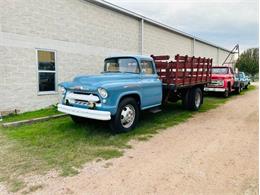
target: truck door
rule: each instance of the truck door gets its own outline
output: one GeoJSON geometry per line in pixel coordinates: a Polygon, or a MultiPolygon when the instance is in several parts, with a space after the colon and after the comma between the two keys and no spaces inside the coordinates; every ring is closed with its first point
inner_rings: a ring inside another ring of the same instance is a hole
{"type": "Polygon", "coordinates": [[[149,60],[141,60],[140,66],[141,70],[141,84],[142,102],[142,108],[146,108],[151,107],[155,105],[161,104],[162,98],[162,84],[157,74],[156,75],[155,67],[153,61],[149,60]]]}
{"type": "Polygon", "coordinates": [[[232,68],[230,66],[229,71],[230,78],[229,78],[231,83],[231,87],[234,86],[234,82],[235,78],[234,74],[235,74],[232,68]]]}

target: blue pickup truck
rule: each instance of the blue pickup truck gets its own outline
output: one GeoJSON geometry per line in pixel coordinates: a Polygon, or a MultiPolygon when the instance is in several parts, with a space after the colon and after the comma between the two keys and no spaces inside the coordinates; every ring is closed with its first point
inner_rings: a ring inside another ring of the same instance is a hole
{"type": "Polygon", "coordinates": [[[104,71],[98,75],[88,75],[75,77],[73,81],[60,83],[59,87],[60,101],[58,105],[58,110],[70,115],[74,122],[78,123],[83,122],[85,118],[108,121],[112,130],[116,133],[121,132],[126,132],[132,130],[136,125],[138,121],[141,110],[152,109],[156,112],[161,110],[158,108],[164,103],[168,101],[175,101],[182,99],[184,107],[193,110],[198,110],[203,101],[203,89],[206,84],[210,82],[210,77],[212,60],[203,58],[199,58],[177,55],[174,62],[169,60],[170,56],[130,56],[117,56],[106,58],[104,62],[104,71]]]}
{"type": "Polygon", "coordinates": [[[235,76],[235,77],[240,83],[241,90],[243,89],[247,89],[250,84],[250,80],[248,76],[245,76],[247,75],[243,72],[238,72],[235,76]]]}

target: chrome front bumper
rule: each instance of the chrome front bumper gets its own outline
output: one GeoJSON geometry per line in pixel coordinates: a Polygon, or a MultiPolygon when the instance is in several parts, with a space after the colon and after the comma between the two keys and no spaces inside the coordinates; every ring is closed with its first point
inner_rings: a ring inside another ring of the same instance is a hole
{"type": "Polygon", "coordinates": [[[209,87],[205,87],[204,90],[206,92],[225,92],[225,88],[217,88],[209,87]]]}
{"type": "Polygon", "coordinates": [[[111,118],[111,113],[108,111],[93,110],[81,108],[74,107],[61,104],[58,104],[58,111],[72,115],[73,115],[86,118],[101,120],[110,120],[111,118]]]}

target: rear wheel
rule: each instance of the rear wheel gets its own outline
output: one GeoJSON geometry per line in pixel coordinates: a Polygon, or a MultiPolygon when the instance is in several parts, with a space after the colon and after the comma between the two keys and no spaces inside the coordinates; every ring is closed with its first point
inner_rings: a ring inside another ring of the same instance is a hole
{"type": "Polygon", "coordinates": [[[132,130],[136,125],[138,121],[139,117],[139,110],[138,105],[135,99],[130,97],[122,100],[119,104],[116,115],[112,117],[111,121],[110,122],[110,127],[113,132],[113,133],[117,133],[128,132],[132,130]]]}
{"type": "Polygon", "coordinates": [[[248,89],[248,85],[247,86],[246,84],[245,89],[248,89]]]}
{"type": "Polygon", "coordinates": [[[182,96],[182,105],[184,109],[189,109],[189,100],[190,90],[188,90],[190,89],[186,90],[184,94],[182,96]]]}
{"type": "Polygon", "coordinates": [[[199,110],[200,107],[202,103],[203,99],[203,97],[202,92],[200,88],[192,88],[189,95],[189,99],[188,108],[191,110],[195,110],[195,111],[199,110]]]}

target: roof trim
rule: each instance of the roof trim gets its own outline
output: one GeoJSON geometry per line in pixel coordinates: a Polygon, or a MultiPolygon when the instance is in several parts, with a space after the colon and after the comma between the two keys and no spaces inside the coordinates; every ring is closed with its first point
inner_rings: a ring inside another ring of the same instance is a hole
{"type": "Polygon", "coordinates": [[[84,0],[94,4],[95,4],[102,7],[121,13],[125,15],[127,15],[137,19],[142,20],[149,23],[162,28],[178,34],[194,40],[208,45],[217,48],[221,49],[228,52],[231,52],[231,50],[225,48],[217,45],[208,41],[202,39],[192,35],[179,30],[172,27],[159,22],[146,17],[142,15],[129,10],[116,5],[111,3],[104,0],[84,0]]]}

